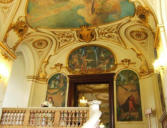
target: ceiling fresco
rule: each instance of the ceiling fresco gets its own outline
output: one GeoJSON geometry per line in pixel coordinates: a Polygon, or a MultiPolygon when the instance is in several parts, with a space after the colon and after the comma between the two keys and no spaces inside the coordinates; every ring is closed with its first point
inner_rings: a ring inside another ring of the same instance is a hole
{"type": "Polygon", "coordinates": [[[119,20],[125,17],[129,16],[133,16],[135,12],[135,5],[127,0],[29,0],[27,10],[27,20],[29,25],[34,28],[38,27],[45,28],[49,28],[53,29],[58,28],[75,28],[79,27],[83,25],[91,25],[95,26],[104,24],[119,20]]]}

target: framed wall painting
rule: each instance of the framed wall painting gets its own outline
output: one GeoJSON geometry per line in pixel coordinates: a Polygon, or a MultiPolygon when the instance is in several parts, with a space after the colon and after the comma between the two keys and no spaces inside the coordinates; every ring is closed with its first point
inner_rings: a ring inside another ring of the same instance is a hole
{"type": "Polygon", "coordinates": [[[141,105],[140,90],[139,79],[137,75],[134,71],[130,70],[123,70],[119,72],[116,78],[116,84],[117,102],[117,120],[120,121],[142,121],[142,110],[141,105]]]}
{"type": "Polygon", "coordinates": [[[75,74],[79,74],[82,73],[86,74],[95,73],[103,73],[108,72],[112,70],[116,67],[115,62],[115,58],[112,52],[108,49],[104,48],[100,46],[88,45],[90,46],[86,46],[80,47],[71,52],[68,59],[68,67],[69,71],[75,74]]]}
{"type": "Polygon", "coordinates": [[[47,98],[48,100],[49,98],[52,99],[53,105],[53,106],[58,107],[64,107],[65,105],[66,92],[67,84],[67,80],[66,76],[60,73],[58,73],[54,75],[49,79],[48,83],[47,98]]]}

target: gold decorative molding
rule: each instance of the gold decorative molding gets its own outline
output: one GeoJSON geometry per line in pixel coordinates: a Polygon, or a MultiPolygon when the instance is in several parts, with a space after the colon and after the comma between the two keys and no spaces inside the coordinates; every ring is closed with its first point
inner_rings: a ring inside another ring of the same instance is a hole
{"type": "Polygon", "coordinates": [[[56,63],[53,68],[52,66],[51,69],[54,69],[58,72],[60,72],[63,67],[63,64],[59,63],[56,63]]]}
{"type": "Polygon", "coordinates": [[[142,53],[138,53],[137,56],[137,57],[141,62],[139,69],[139,72],[141,76],[144,76],[149,74],[153,72],[153,71],[154,70],[150,69],[149,68],[147,61],[145,57],[142,53]]]}
{"type": "Polygon", "coordinates": [[[7,54],[2,55],[4,56],[5,55],[5,57],[9,58],[7,57],[8,55],[14,59],[16,59],[16,55],[11,51],[2,42],[0,42],[0,46],[7,54]],[[9,54],[7,55],[7,54],[9,54]]]}
{"type": "Polygon", "coordinates": [[[158,49],[158,48],[160,44],[160,38],[159,40],[160,34],[160,28],[158,26],[157,29],[155,36],[154,47],[154,48],[158,49]]]}
{"type": "Polygon", "coordinates": [[[34,41],[32,44],[33,47],[37,49],[43,49],[47,47],[48,46],[48,42],[46,40],[42,39],[37,39],[39,40],[34,41]]]}
{"type": "Polygon", "coordinates": [[[135,62],[131,62],[131,60],[127,58],[123,59],[122,59],[120,63],[116,64],[118,65],[122,65],[127,68],[128,67],[131,65],[135,65],[137,63],[135,62]]]}
{"type": "Polygon", "coordinates": [[[11,24],[8,30],[6,36],[5,34],[4,42],[8,41],[7,40],[8,35],[11,30],[13,30],[18,35],[19,39],[16,43],[15,41],[15,44],[12,48],[13,51],[17,50],[16,49],[20,44],[24,38],[24,36],[28,31],[28,26],[24,20],[25,20],[25,17],[21,16],[21,18],[20,16],[15,24],[11,24]]]}
{"type": "Polygon", "coordinates": [[[41,78],[38,76],[27,76],[27,79],[35,81],[45,82],[46,83],[47,82],[47,78],[41,78]]]}
{"type": "Polygon", "coordinates": [[[136,15],[143,21],[147,21],[148,20],[147,16],[148,18],[149,13],[150,12],[143,7],[144,6],[139,5],[138,7],[137,5],[136,11],[136,15]]]}
{"type": "Polygon", "coordinates": [[[0,0],[0,3],[3,4],[7,4],[13,2],[15,0],[0,0]]]}
{"type": "Polygon", "coordinates": [[[58,43],[57,48],[58,49],[59,49],[67,45],[76,41],[76,39],[74,35],[74,32],[70,31],[52,31],[52,32],[55,36],[58,43]]]}
{"type": "Polygon", "coordinates": [[[14,28],[14,30],[18,35],[20,37],[24,36],[24,35],[28,30],[28,25],[23,21],[19,21],[19,19],[16,23],[16,25],[15,23],[12,27],[13,30],[14,28]]]}
{"type": "Polygon", "coordinates": [[[146,40],[148,38],[148,34],[143,30],[144,31],[138,30],[133,30],[130,32],[130,36],[135,40],[139,41],[146,40]]]}
{"type": "Polygon", "coordinates": [[[95,31],[93,27],[89,27],[89,26],[84,25],[79,28],[81,29],[76,30],[77,36],[79,41],[82,42],[88,42],[96,40],[96,35],[95,31]]]}

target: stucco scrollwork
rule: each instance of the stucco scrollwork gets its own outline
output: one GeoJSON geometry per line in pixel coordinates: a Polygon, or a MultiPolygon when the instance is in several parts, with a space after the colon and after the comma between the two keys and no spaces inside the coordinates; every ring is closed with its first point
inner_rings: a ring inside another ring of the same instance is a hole
{"type": "Polygon", "coordinates": [[[125,46],[125,45],[120,36],[120,28],[128,22],[129,22],[129,18],[127,18],[115,24],[105,25],[107,26],[102,26],[97,28],[98,37],[97,37],[98,39],[107,40],[111,40],[113,42],[117,43],[118,45],[125,46]]]}
{"type": "Polygon", "coordinates": [[[75,41],[76,39],[73,32],[69,31],[63,31],[57,32],[59,31],[53,31],[52,33],[54,34],[56,38],[58,43],[57,47],[58,49],[65,46],[66,45],[67,45],[75,41]]]}
{"type": "Polygon", "coordinates": [[[118,25],[114,26],[109,26],[101,28],[98,29],[98,32],[99,38],[109,38],[119,42],[119,41],[118,37],[119,39],[118,32],[118,25]]]}

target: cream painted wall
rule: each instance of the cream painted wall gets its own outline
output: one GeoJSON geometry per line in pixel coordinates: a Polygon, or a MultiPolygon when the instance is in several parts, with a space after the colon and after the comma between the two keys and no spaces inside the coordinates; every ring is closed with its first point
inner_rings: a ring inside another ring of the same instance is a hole
{"type": "Polygon", "coordinates": [[[12,69],[11,76],[8,83],[7,90],[5,96],[4,102],[3,103],[3,107],[27,107],[28,103],[26,96],[27,82],[26,84],[27,80],[25,74],[25,61],[23,56],[20,52],[18,55],[17,53],[17,58],[14,62],[12,69]]]}
{"type": "Polygon", "coordinates": [[[5,95],[8,82],[8,78],[9,79],[12,66],[13,63],[12,60],[9,59],[9,61],[6,57],[5,59],[3,55],[2,57],[1,51],[2,52],[0,47],[0,67],[1,65],[0,69],[0,71],[1,69],[0,74],[2,78],[0,78],[0,107],[1,109],[4,99],[5,95]]]}
{"type": "Polygon", "coordinates": [[[30,106],[33,107],[40,107],[43,102],[45,101],[47,88],[47,83],[40,83],[36,82],[38,83],[33,83],[34,89],[33,87],[32,98],[33,96],[31,103],[30,101],[30,106]]]}

